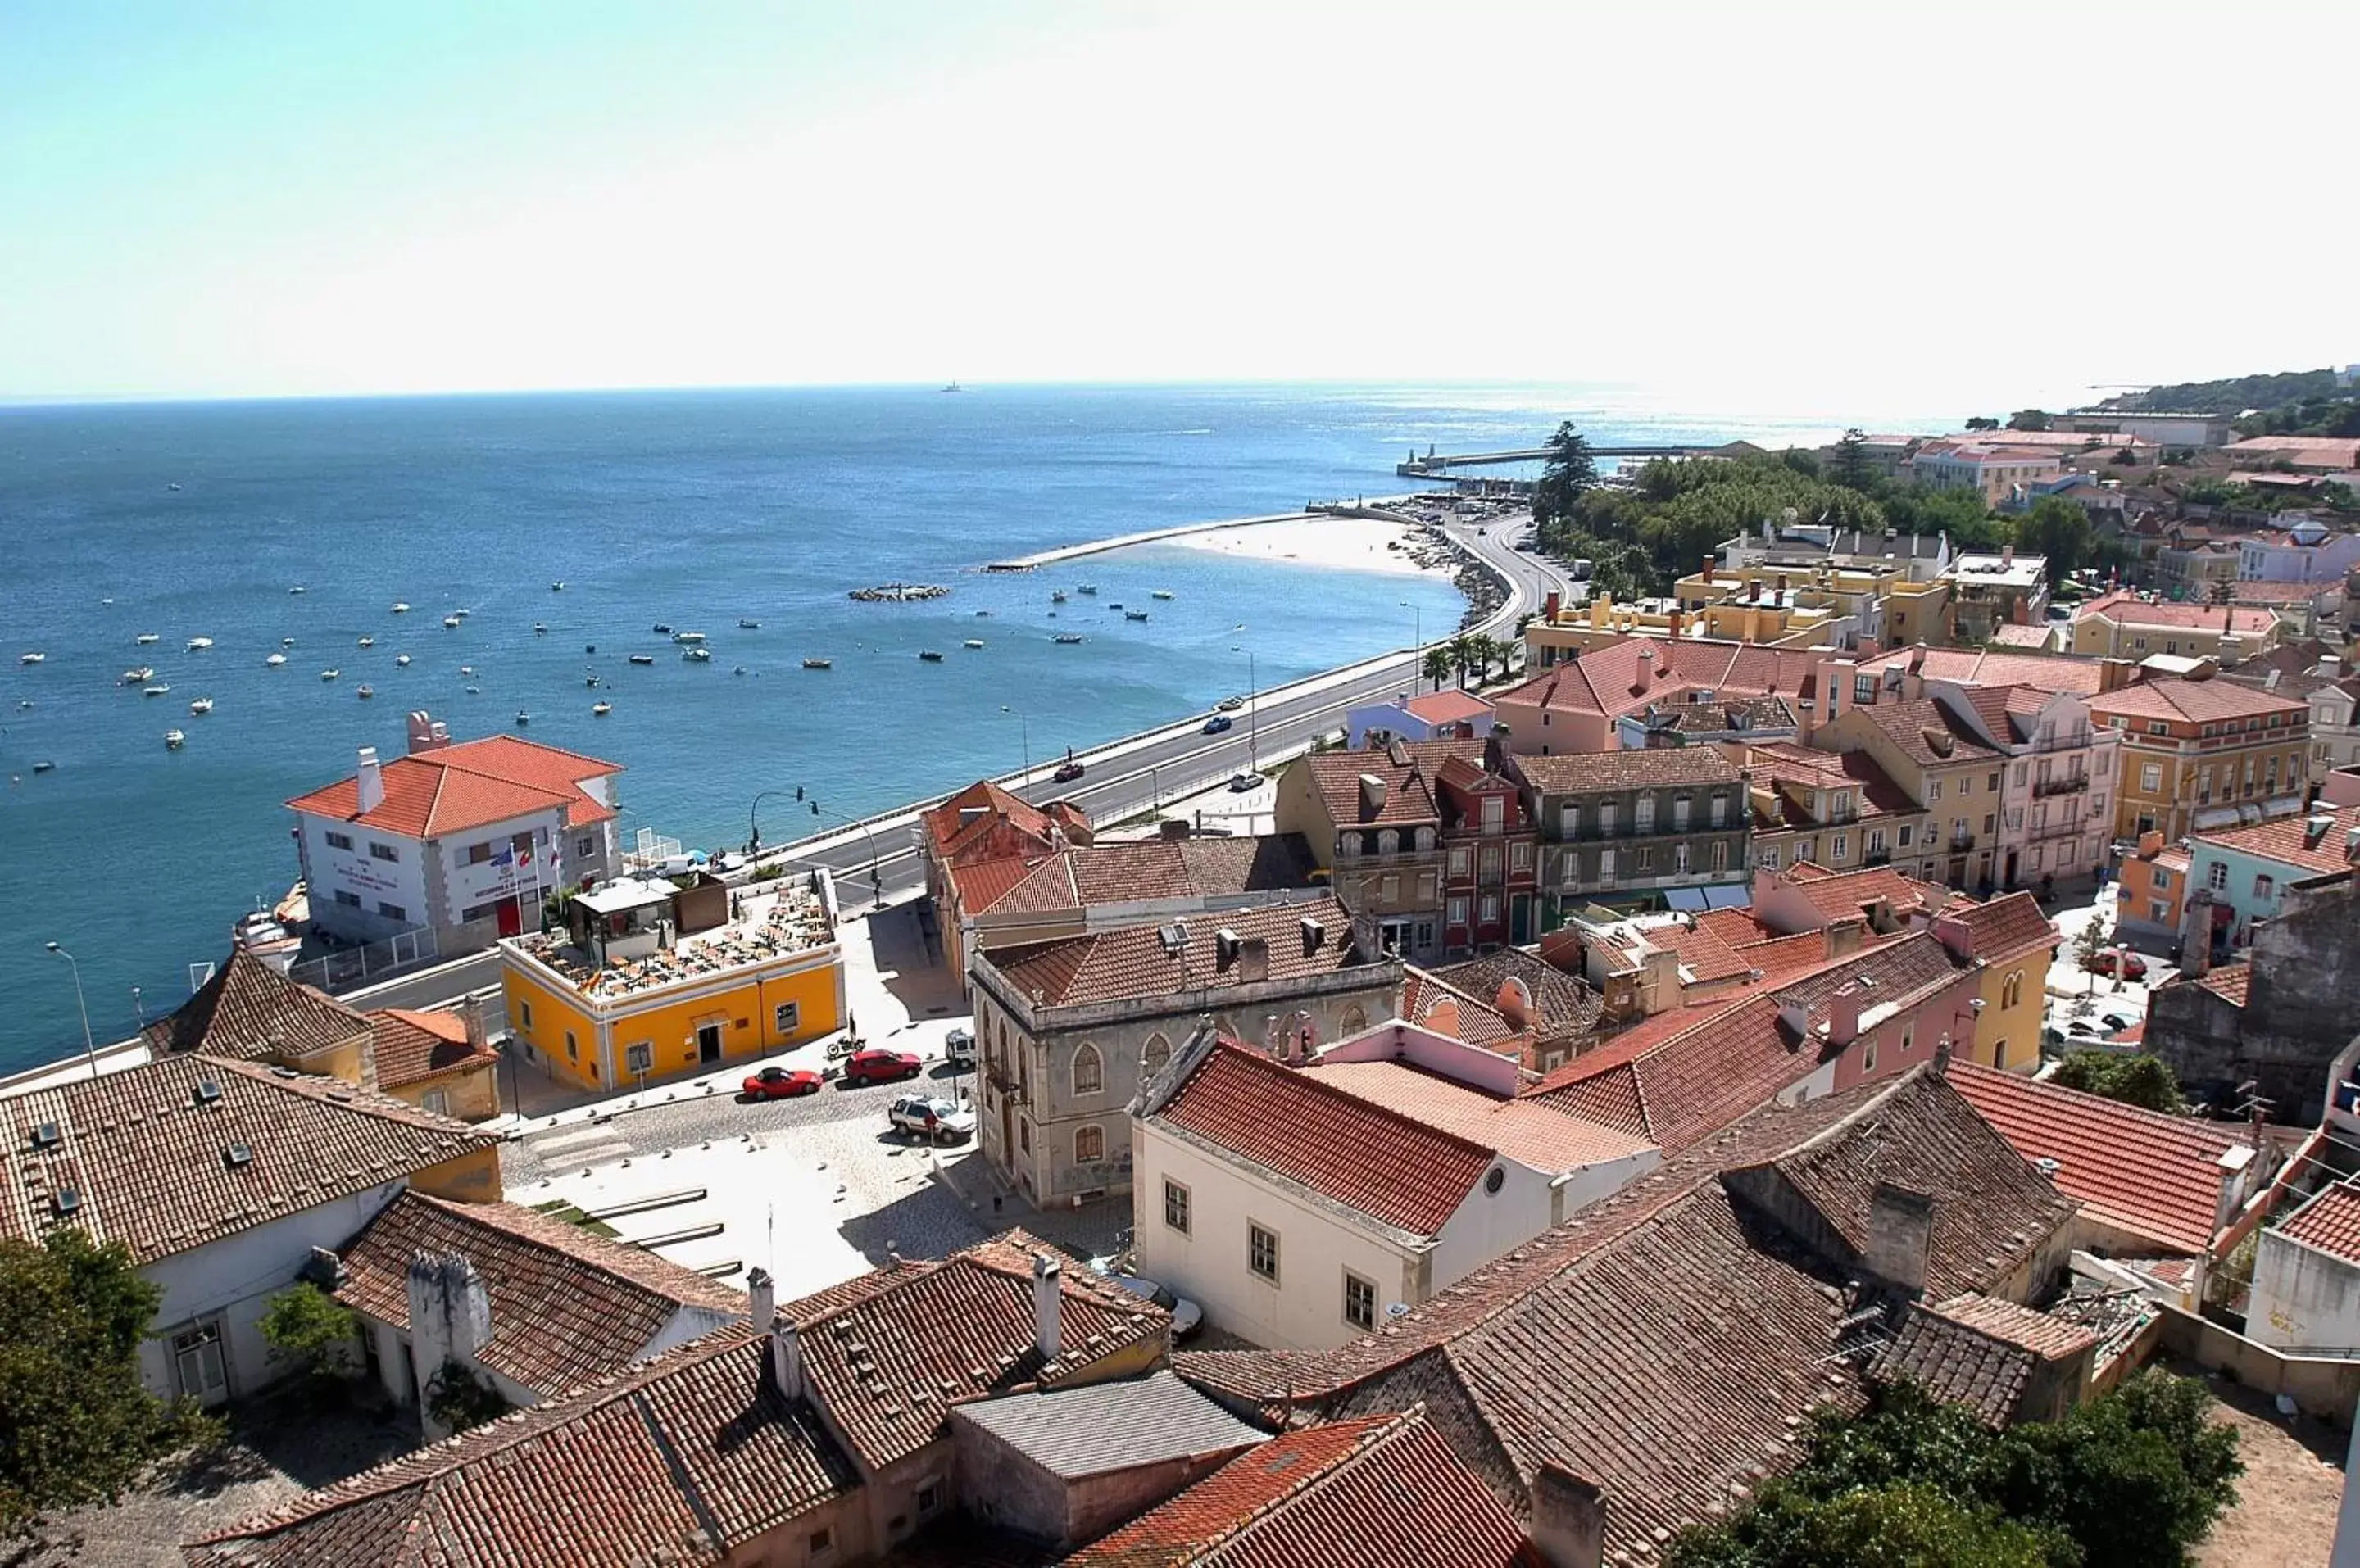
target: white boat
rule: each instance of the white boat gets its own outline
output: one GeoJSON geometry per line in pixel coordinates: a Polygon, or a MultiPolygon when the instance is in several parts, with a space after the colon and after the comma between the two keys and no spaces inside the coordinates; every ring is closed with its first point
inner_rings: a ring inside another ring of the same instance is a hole
{"type": "Polygon", "coordinates": [[[1126,621],[1140,622],[1146,622],[1149,618],[1149,612],[1142,610],[1125,610],[1124,615],[1126,621]]]}
{"type": "Polygon", "coordinates": [[[40,664],[46,661],[46,654],[38,651],[28,651],[20,655],[20,664],[28,666],[40,664]]]}
{"type": "Polygon", "coordinates": [[[143,689],[143,695],[148,697],[158,697],[169,694],[171,689],[169,683],[158,682],[147,685],[143,689]]]}
{"type": "Polygon", "coordinates": [[[462,676],[470,678],[475,675],[475,668],[471,665],[462,665],[459,670],[462,676]]]}
{"type": "Polygon", "coordinates": [[[709,662],[712,657],[710,651],[704,647],[692,646],[683,649],[683,657],[685,660],[699,662],[709,662]]]}
{"type": "Polygon", "coordinates": [[[600,677],[594,672],[585,672],[585,681],[586,687],[596,688],[600,683],[600,677]]]}
{"type": "Polygon", "coordinates": [[[563,580],[552,582],[551,588],[552,592],[561,592],[565,588],[565,583],[563,580]]]}
{"type": "Polygon", "coordinates": [[[644,666],[652,666],[655,661],[654,656],[650,654],[633,654],[628,656],[628,661],[632,665],[644,666]]]}
{"type": "Polygon", "coordinates": [[[460,626],[462,618],[456,615],[450,615],[443,617],[442,623],[447,628],[455,629],[460,626]]]}
{"type": "Polygon", "coordinates": [[[707,637],[700,631],[684,630],[672,633],[672,640],[675,644],[687,645],[697,645],[705,642],[707,637]]]}
{"type": "Polygon", "coordinates": [[[1077,584],[1076,592],[1086,595],[1096,595],[1098,592],[1097,585],[1089,583],[1077,584]]]}
{"type": "Polygon", "coordinates": [[[304,585],[299,584],[291,586],[289,590],[290,595],[302,595],[308,591],[304,585]]]}
{"type": "Polygon", "coordinates": [[[411,607],[407,602],[397,601],[391,606],[391,612],[395,614],[404,614],[409,613],[411,607]]]}
{"type": "Polygon", "coordinates": [[[824,670],[832,669],[832,659],[822,657],[811,657],[802,659],[802,667],[807,670],[824,670]]]}
{"type": "Polygon", "coordinates": [[[213,645],[213,639],[202,636],[190,638],[185,645],[188,651],[201,651],[211,648],[213,645]]]}
{"type": "Polygon", "coordinates": [[[209,696],[193,700],[190,705],[190,711],[192,715],[204,715],[213,711],[215,701],[209,696]]]}
{"type": "Polygon", "coordinates": [[[1165,590],[1155,590],[1151,592],[1153,599],[1164,601],[1173,601],[1175,596],[1173,592],[1165,590]]]}
{"type": "Polygon", "coordinates": [[[461,607],[451,613],[454,617],[463,621],[470,615],[471,612],[467,607],[461,607]]]}
{"type": "Polygon", "coordinates": [[[411,657],[406,653],[397,655],[394,661],[397,667],[408,667],[411,662],[411,657]]]}
{"type": "Polygon", "coordinates": [[[1061,604],[1068,602],[1068,595],[1064,590],[1053,591],[1052,603],[1061,604]]]}
{"type": "Polygon", "coordinates": [[[126,670],[121,678],[124,684],[141,684],[155,678],[154,667],[139,666],[126,670]]]}
{"type": "Polygon", "coordinates": [[[741,617],[737,624],[740,629],[759,629],[760,624],[759,620],[741,617]]]}
{"type": "Polygon", "coordinates": [[[159,634],[150,633],[137,634],[135,639],[135,643],[141,646],[153,645],[160,640],[159,634]]]}
{"type": "Polygon", "coordinates": [[[545,623],[535,622],[533,628],[535,635],[543,636],[547,635],[548,628],[545,623]]]}
{"type": "Polygon", "coordinates": [[[340,670],[334,669],[327,669],[321,671],[321,679],[324,681],[332,681],[340,678],[340,670]]]}
{"type": "Polygon", "coordinates": [[[1078,645],[1084,641],[1084,637],[1078,634],[1057,634],[1053,638],[1053,642],[1059,645],[1078,645]]]}
{"type": "Polygon", "coordinates": [[[519,726],[529,725],[530,716],[527,711],[519,710],[516,715],[515,722],[519,726]]]}
{"type": "Polygon", "coordinates": [[[291,637],[283,637],[281,644],[282,648],[290,648],[295,646],[295,639],[291,637]]]}
{"type": "Polygon", "coordinates": [[[185,744],[186,736],[182,730],[176,728],[166,731],[163,737],[167,749],[178,750],[185,744]]]}
{"type": "Polygon", "coordinates": [[[279,652],[274,652],[267,656],[265,662],[267,667],[276,668],[284,666],[287,661],[286,656],[279,652]]]}
{"type": "Polygon", "coordinates": [[[983,639],[976,638],[965,639],[963,646],[969,649],[980,649],[986,646],[983,639]]]}
{"type": "Polygon", "coordinates": [[[464,688],[466,694],[472,695],[480,694],[480,687],[471,684],[464,688]]]}
{"type": "Polygon", "coordinates": [[[603,701],[594,703],[592,710],[594,716],[605,716],[611,713],[612,706],[610,702],[603,701]]]}
{"type": "Polygon", "coordinates": [[[372,699],[375,693],[372,686],[365,683],[356,688],[356,696],[361,699],[372,699]]]}

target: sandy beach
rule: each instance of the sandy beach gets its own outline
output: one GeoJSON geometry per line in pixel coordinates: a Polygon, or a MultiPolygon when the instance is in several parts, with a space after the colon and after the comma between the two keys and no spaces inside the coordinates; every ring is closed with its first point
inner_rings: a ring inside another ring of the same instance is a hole
{"type": "Polygon", "coordinates": [[[1195,532],[1169,539],[1172,545],[1261,560],[1290,561],[1331,570],[1368,571],[1400,575],[1415,575],[1426,570],[1414,561],[1406,548],[1411,532],[1405,527],[1376,519],[1324,517],[1195,532]],[[1387,547],[1397,541],[1405,547],[1398,550],[1387,547]]]}

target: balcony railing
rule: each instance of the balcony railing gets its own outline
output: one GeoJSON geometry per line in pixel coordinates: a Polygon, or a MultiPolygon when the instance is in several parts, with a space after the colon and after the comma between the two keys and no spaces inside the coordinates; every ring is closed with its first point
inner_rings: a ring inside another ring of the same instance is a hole
{"type": "Polygon", "coordinates": [[[1976,835],[1972,830],[1961,830],[1952,833],[1948,839],[1949,851],[1955,854],[1970,850],[1974,846],[1976,835]]]}
{"type": "Polygon", "coordinates": [[[2038,798],[2086,791],[2090,785],[2090,779],[2085,775],[2077,774],[2068,777],[2037,780],[2033,787],[2033,794],[2038,798]]]}

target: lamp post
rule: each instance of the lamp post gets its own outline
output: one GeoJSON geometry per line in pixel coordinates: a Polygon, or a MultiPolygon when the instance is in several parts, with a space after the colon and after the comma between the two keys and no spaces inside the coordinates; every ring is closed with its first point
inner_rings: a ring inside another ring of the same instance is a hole
{"type": "Polygon", "coordinates": [[[99,1074],[95,1058],[94,1042],[87,1012],[86,1000],[79,974],[78,963],[72,954],[55,941],[45,942],[47,952],[64,958],[71,969],[85,1043],[86,1055],[93,1081],[99,1074]]]}
{"type": "Polygon", "coordinates": [[[144,1035],[146,1028],[141,987],[134,985],[130,989],[139,1032],[144,1035]]]}
{"type": "Polygon", "coordinates": [[[1029,724],[1025,713],[1007,704],[1000,704],[1000,713],[1016,716],[1020,723],[1020,734],[1024,757],[1024,772],[1022,779],[1019,793],[1030,786],[1032,768],[1030,757],[1029,743],[1029,724]]]}
{"type": "Polygon", "coordinates": [[[1250,770],[1258,771],[1258,717],[1259,704],[1258,678],[1255,672],[1255,659],[1253,652],[1250,648],[1245,650],[1249,664],[1249,679],[1250,693],[1248,706],[1250,725],[1249,735],[1250,770]]]}
{"type": "MultiPolygon", "coordinates": [[[[807,800],[812,814],[840,822],[847,826],[860,828],[867,839],[872,856],[869,871],[872,890],[881,903],[881,864],[883,857],[872,826],[869,822],[847,818],[838,813],[824,811],[816,799],[807,800]]],[[[805,799],[805,791],[800,787],[794,791],[798,799],[805,799]]]]}
{"type": "MultiPolygon", "coordinates": [[[[759,791],[749,804],[748,854],[758,854],[759,849],[759,833],[756,820],[756,814],[762,800],[772,796],[783,797],[791,792],[783,788],[759,791]]],[[[799,801],[805,796],[803,788],[797,787],[792,792],[799,801]]]]}
{"type": "Polygon", "coordinates": [[[1413,650],[1414,654],[1422,649],[1423,643],[1422,633],[1422,607],[1409,601],[1401,601],[1399,606],[1412,608],[1414,622],[1414,633],[1413,650]]]}

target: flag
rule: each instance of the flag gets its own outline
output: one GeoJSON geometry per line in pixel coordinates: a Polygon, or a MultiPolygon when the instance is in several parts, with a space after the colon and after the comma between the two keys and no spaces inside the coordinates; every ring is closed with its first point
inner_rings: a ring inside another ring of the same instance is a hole
{"type": "Polygon", "coordinates": [[[506,866],[514,864],[514,856],[510,850],[503,848],[498,854],[492,857],[491,864],[506,866]]]}
{"type": "Polygon", "coordinates": [[[530,866],[532,859],[532,847],[529,841],[518,853],[518,861],[520,866],[530,866]]]}

